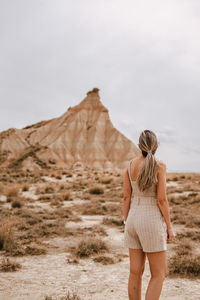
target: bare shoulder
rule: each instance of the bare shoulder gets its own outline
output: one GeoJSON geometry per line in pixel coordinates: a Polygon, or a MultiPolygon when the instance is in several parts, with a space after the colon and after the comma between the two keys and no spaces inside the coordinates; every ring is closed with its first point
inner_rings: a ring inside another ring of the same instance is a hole
{"type": "Polygon", "coordinates": [[[129,160],[128,165],[126,169],[125,174],[127,173],[128,175],[129,171],[130,165],[131,163],[133,166],[134,162],[139,158],[137,157],[134,158],[129,160]]]}
{"type": "Polygon", "coordinates": [[[158,172],[165,172],[166,170],[166,165],[163,161],[159,160],[158,163],[158,172]]]}
{"type": "Polygon", "coordinates": [[[132,159],[132,163],[138,163],[136,162],[140,161],[140,157],[136,156],[136,157],[132,159]]]}
{"type": "Polygon", "coordinates": [[[135,162],[135,160],[136,162],[138,158],[136,157],[131,159],[130,159],[128,163],[127,170],[129,169],[130,165],[130,164],[134,164],[135,162]]]}

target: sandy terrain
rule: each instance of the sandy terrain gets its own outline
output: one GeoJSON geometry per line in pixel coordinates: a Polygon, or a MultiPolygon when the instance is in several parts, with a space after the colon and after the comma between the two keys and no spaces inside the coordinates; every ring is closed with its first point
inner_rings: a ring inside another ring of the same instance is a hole
{"type": "MultiPolygon", "coordinates": [[[[47,254],[22,256],[12,258],[12,260],[20,263],[22,268],[15,272],[1,272],[0,279],[0,300],[44,300],[46,295],[54,297],[51,299],[60,299],[61,296],[65,296],[68,290],[71,292],[76,291],[81,300],[105,300],[128,299],[127,292],[127,288],[129,272],[129,264],[128,249],[124,248],[123,243],[123,226],[110,226],[102,223],[103,218],[108,215],[95,214],[97,215],[78,214],[79,220],[68,219],[63,226],[64,230],[73,232],[73,235],[50,237],[41,240],[40,245],[47,249],[47,254]],[[109,246],[109,250],[106,255],[112,257],[115,263],[106,265],[93,261],[92,257],[78,259],[78,263],[72,263],[73,256],[69,250],[70,247],[77,244],[80,239],[80,235],[76,237],[75,230],[83,230],[83,237],[87,237],[89,230],[92,232],[95,225],[101,226],[105,231],[107,235],[100,236],[109,246]]],[[[164,282],[161,300],[195,300],[200,299],[200,278],[193,279],[178,277],[171,278],[167,276],[164,282]]],[[[40,201],[38,195],[35,194],[36,186],[32,185],[29,190],[21,193],[26,199],[33,199],[25,206],[33,211],[44,209],[51,211],[54,209],[50,203],[40,201]]],[[[74,209],[75,215],[80,208],[89,203],[91,200],[75,196],[72,200],[63,202],[62,208],[74,209]]],[[[144,299],[145,292],[150,276],[148,261],[147,259],[143,279],[143,283],[142,294],[144,299]]],[[[185,225],[176,223],[173,227],[175,234],[181,233],[185,230],[185,225]]],[[[168,262],[174,253],[174,243],[169,243],[167,252],[168,262]]],[[[1,195],[2,206],[8,209],[12,209],[11,203],[6,202],[5,196],[1,195]]],[[[176,188],[179,187],[174,182],[167,187],[176,188]]],[[[4,258],[4,252],[0,251],[0,259],[4,258]]],[[[119,190],[119,186],[114,186],[113,190],[119,190]]],[[[110,205],[113,203],[110,199],[106,205],[110,205]]],[[[176,195],[175,189],[171,194],[176,195]]],[[[109,194],[109,188],[105,188],[109,194]]],[[[73,182],[70,177],[69,182],[73,182]]]]}
{"type": "MultiPolygon", "coordinates": [[[[48,241],[45,245],[50,245],[56,248],[54,252],[46,255],[27,257],[18,257],[17,261],[21,263],[23,268],[17,272],[13,273],[2,273],[0,280],[0,300],[35,300],[44,299],[45,295],[60,296],[66,295],[66,291],[77,291],[82,300],[98,300],[107,299],[111,300],[118,299],[128,299],[127,294],[127,283],[129,272],[129,264],[128,251],[123,246],[123,233],[114,227],[107,230],[108,236],[104,239],[108,241],[112,249],[112,253],[116,256],[121,255],[122,260],[117,263],[109,265],[103,265],[96,263],[90,259],[81,259],[78,265],[67,264],[67,258],[71,256],[61,249],[60,244],[64,247],[68,245],[68,239],[55,238],[48,241]]],[[[199,292],[200,280],[193,280],[177,278],[166,278],[163,287],[161,300],[168,299],[180,300],[199,299],[199,292]]],[[[90,226],[98,223],[102,216],[84,216],[83,225],[81,222],[80,226],[90,226]]],[[[150,276],[148,260],[146,260],[145,271],[143,277],[143,290],[142,295],[144,296],[150,276]]],[[[74,226],[79,226],[79,222],[74,224],[74,226]]],[[[168,244],[168,249],[172,246],[168,244]]]]}

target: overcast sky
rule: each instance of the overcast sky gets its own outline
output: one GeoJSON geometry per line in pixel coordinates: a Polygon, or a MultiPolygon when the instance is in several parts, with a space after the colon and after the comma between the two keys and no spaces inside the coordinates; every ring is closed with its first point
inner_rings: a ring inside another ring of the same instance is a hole
{"type": "Polygon", "coordinates": [[[21,128],[39,121],[61,116],[70,106],[77,105],[94,86],[99,88],[102,103],[108,108],[111,120],[115,127],[137,144],[140,132],[145,129],[151,129],[157,134],[160,144],[157,153],[157,157],[166,163],[168,171],[200,171],[200,83],[200,0],[170,0],[166,1],[156,0],[60,0],[0,0],[0,131],[13,127],[21,128]]]}

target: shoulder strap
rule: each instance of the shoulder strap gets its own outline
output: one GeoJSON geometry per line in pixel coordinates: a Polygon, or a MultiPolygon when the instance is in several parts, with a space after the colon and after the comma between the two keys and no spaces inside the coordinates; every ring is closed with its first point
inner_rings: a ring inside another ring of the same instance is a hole
{"type": "Polygon", "coordinates": [[[131,159],[129,166],[129,177],[130,181],[132,181],[131,174],[131,167],[132,161],[131,159]]]}

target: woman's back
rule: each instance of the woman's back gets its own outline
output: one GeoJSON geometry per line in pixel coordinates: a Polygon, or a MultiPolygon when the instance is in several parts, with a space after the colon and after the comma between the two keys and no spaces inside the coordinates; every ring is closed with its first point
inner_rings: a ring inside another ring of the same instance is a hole
{"type": "Polygon", "coordinates": [[[143,159],[140,157],[138,158],[136,158],[130,161],[129,168],[129,178],[131,183],[132,189],[132,197],[138,195],[143,196],[157,196],[157,183],[155,183],[150,187],[143,191],[140,191],[136,181],[138,174],[140,170],[143,159]]]}

